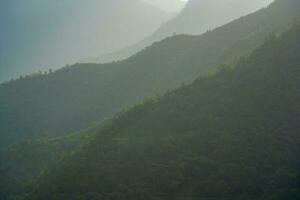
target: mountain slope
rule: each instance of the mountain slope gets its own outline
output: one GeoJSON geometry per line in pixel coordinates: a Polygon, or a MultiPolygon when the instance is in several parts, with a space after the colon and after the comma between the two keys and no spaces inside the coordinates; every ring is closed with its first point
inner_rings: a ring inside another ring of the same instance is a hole
{"type": "Polygon", "coordinates": [[[217,69],[220,64],[229,60],[233,60],[240,55],[246,54],[263,42],[265,37],[274,32],[278,32],[289,26],[292,21],[299,16],[300,2],[296,0],[279,0],[268,8],[238,20],[201,36],[187,36],[181,35],[169,38],[161,42],[155,44],[127,60],[120,62],[102,65],[92,64],[76,64],[48,74],[38,74],[0,85],[0,147],[5,148],[9,145],[24,139],[32,138],[41,134],[60,135],[84,128],[94,121],[108,117],[126,107],[139,102],[145,98],[179,86],[184,82],[190,82],[199,76],[205,76],[217,69]]]}
{"type": "Polygon", "coordinates": [[[106,53],[118,50],[141,40],[150,34],[172,16],[172,15],[139,0],[87,0],[83,2],[82,0],[29,0],[25,1],[21,0],[2,0],[0,3],[0,17],[1,30],[0,41],[1,45],[0,50],[0,82],[18,77],[19,75],[28,74],[40,70],[45,70],[50,67],[57,68],[69,63],[73,63],[81,58],[93,55],[106,53]]]}
{"type": "Polygon", "coordinates": [[[124,59],[136,53],[141,50],[150,45],[154,42],[159,41],[169,36],[176,34],[201,34],[207,31],[228,23],[233,20],[258,10],[270,4],[273,0],[254,0],[250,1],[238,0],[189,0],[186,6],[180,14],[163,25],[156,31],[151,35],[142,41],[136,44],[124,49],[108,54],[103,55],[98,58],[94,59],[88,59],[82,61],[89,62],[109,62],[124,59]]]}
{"type": "Polygon", "coordinates": [[[30,140],[22,141],[12,146],[8,149],[6,151],[0,152],[0,199],[3,200],[19,199],[32,191],[35,185],[39,179],[47,169],[50,169],[56,165],[62,159],[72,153],[79,151],[83,145],[88,143],[96,134],[102,126],[102,123],[101,123],[77,132],[61,137],[48,138],[47,136],[35,138],[30,140]]]}
{"type": "Polygon", "coordinates": [[[47,169],[53,167],[57,162],[74,150],[79,149],[81,143],[80,137],[75,135],[76,136],[71,136],[60,138],[43,139],[23,141],[13,146],[8,150],[0,156],[0,196],[2,200],[19,199],[16,197],[20,197],[32,191],[34,186],[38,179],[43,173],[47,169]]]}
{"type": "Polygon", "coordinates": [[[299,125],[300,121],[300,22],[279,38],[271,37],[248,58],[240,60],[235,68],[224,68],[213,77],[201,79],[157,99],[140,105],[117,117],[104,130],[100,131],[96,139],[87,146],[79,153],[70,157],[63,162],[61,167],[48,171],[47,175],[40,182],[33,194],[29,195],[27,199],[116,199],[120,200],[159,199],[193,199],[238,200],[245,199],[268,200],[297,200],[300,196],[300,129],[299,125]]]}

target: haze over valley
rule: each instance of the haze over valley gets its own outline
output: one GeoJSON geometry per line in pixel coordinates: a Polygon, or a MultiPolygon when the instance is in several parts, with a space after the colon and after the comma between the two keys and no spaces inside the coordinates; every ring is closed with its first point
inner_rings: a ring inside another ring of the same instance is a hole
{"type": "Polygon", "coordinates": [[[0,200],[300,200],[300,46],[300,0],[192,0],[186,1],[172,0],[17,0],[5,0],[0,3],[0,200]]]}
{"type": "Polygon", "coordinates": [[[0,50],[0,82],[6,81],[12,78],[16,78],[22,75],[29,74],[50,69],[57,69],[67,64],[72,64],[83,58],[116,51],[141,40],[150,34],[154,31],[175,14],[170,13],[139,0],[87,0],[83,2],[82,0],[46,0],[42,1],[38,0],[1,0],[0,5],[1,17],[0,21],[1,25],[0,50]]]}

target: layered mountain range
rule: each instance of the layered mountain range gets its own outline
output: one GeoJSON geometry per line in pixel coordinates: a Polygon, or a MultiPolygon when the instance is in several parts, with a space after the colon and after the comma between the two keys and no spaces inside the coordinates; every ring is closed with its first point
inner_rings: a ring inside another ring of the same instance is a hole
{"type": "Polygon", "coordinates": [[[111,123],[100,130],[95,139],[78,153],[63,160],[58,167],[47,171],[35,190],[26,199],[34,200],[43,199],[105,199],[132,200],[197,199],[236,200],[245,199],[268,200],[297,200],[300,196],[300,134],[299,124],[300,120],[300,94],[299,90],[300,80],[300,26],[299,22],[278,38],[271,37],[247,58],[241,60],[233,67],[225,67],[212,77],[198,80],[189,86],[185,86],[164,96],[142,104],[113,119],[111,123]]]}
{"type": "Polygon", "coordinates": [[[135,54],[136,53],[154,42],[160,41],[166,37],[171,36],[175,34],[201,34],[207,31],[212,30],[231,21],[248,14],[258,10],[269,5],[274,0],[254,0],[250,1],[238,0],[189,0],[184,9],[175,17],[171,19],[151,35],[136,44],[112,53],[102,55],[97,58],[91,58],[82,60],[82,62],[109,62],[123,59],[135,54]]]}
{"type": "Polygon", "coordinates": [[[38,74],[0,85],[0,129],[1,147],[11,144],[22,139],[27,139],[39,134],[54,135],[66,134],[72,131],[87,127],[94,121],[104,119],[125,108],[154,95],[163,93],[170,89],[180,86],[183,82],[189,83],[200,76],[206,76],[213,73],[218,69],[219,65],[225,62],[234,62],[239,56],[247,54],[260,45],[269,34],[279,32],[288,27],[299,15],[300,2],[293,0],[279,1],[278,0],[267,8],[230,23],[200,36],[194,36],[180,35],[168,38],[145,49],[134,56],[124,61],[107,64],[78,64],[66,67],[54,72],[43,74],[38,74]]]}
{"type": "Polygon", "coordinates": [[[49,68],[56,69],[70,63],[74,63],[81,58],[116,51],[141,40],[149,35],[171,17],[173,17],[173,13],[168,13],[158,8],[139,0],[88,0],[84,1],[78,0],[47,0],[43,1],[37,0],[2,0],[0,3],[0,20],[1,26],[0,45],[0,82],[6,81],[24,74],[30,74],[34,72],[48,70],[49,68]]]}
{"type": "MultiPolygon", "coordinates": [[[[75,64],[53,71],[41,72],[25,76],[0,84],[0,200],[38,200],[42,199],[61,200],[184,200],[298,200],[300,196],[300,128],[300,67],[300,0],[275,0],[271,5],[199,35],[184,35],[176,34],[154,43],[125,60],[104,64],[75,64]]],[[[225,0],[216,5],[213,0],[205,5],[211,5],[210,12],[204,13],[203,17],[219,9],[218,5],[224,7],[237,4],[223,4],[225,0]]],[[[185,9],[194,9],[190,5],[198,4],[203,6],[206,1],[190,1],[185,9]]],[[[229,20],[230,14],[220,15],[220,21],[229,20]]]]}

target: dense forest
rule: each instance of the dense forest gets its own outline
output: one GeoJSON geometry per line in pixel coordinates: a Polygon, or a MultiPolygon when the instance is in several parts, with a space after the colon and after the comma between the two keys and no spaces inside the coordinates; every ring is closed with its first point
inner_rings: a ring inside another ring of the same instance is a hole
{"type": "Polygon", "coordinates": [[[190,85],[185,86],[139,105],[113,118],[111,122],[101,128],[95,138],[79,152],[65,159],[56,167],[46,172],[33,193],[26,198],[31,200],[40,199],[116,199],[121,200],[162,199],[247,200],[298,200],[300,196],[300,139],[299,135],[300,109],[300,68],[300,23],[297,23],[278,38],[274,35],[269,37],[262,46],[256,49],[249,57],[240,59],[235,66],[224,66],[213,76],[206,78],[199,78],[190,85]]]}
{"type": "Polygon", "coordinates": [[[81,146],[89,142],[100,128],[100,123],[92,127],[60,137],[48,138],[44,138],[40,136],[34,139],[22,141],[12,146],[6,150],[0,153],[0,200],[13,199],[17,199],[32,191],[41,175],[48,169],[55,166],[59,161],[70,154],[79,150],[81,146]]]}
{"type": "Polygon", "coordinates": [[[19,200],[27,194],[31,192],[36,185],[39,179],[47,169],[50,169],[56,165],[62,159],[80,150],[82,146],[88,144],[100,130],[110,122],[110,120],[104,120],[93,124],[93,125],[79,131],[73,132],[64,136],[50,137],[47,135],[39,135],[31,139],[21,141],[0,152],[0,200],[19,200]]]}
{"type": "Polygon", "coordinates": [[[230,63],[235,62],[239,56],[247,54],[262,43],[265,37],[272,33],[279,33],[290,25],[299,15],[300,5],[299,0],[278,0],[267,8],[266,8],[199,36],[177,35],[156,43],[124,61],[107,64],[75,64],[54,72],[42,72],[0,85],[0,148],[2,149],[21,140],[33,138],[38,135],[59,136],[84,128],[96,121],[112,116],[115,112],[139,102],[146,98],[180,86],[183,82],[189,83],[200,76],[206,76],[215,72],[219,65],[225,62],[230,63]]]}

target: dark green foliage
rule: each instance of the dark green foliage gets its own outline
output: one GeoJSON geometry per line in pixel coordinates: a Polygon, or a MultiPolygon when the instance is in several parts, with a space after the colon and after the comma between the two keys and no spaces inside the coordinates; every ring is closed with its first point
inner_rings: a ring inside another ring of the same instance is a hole
{"type": "MultiPolygon", "coordinates": [[[[85,134],[84,138],[82,137],[83,133],[76,133],[64,137],[48,139],[44,138],[43,139],[27,140],[16,144],[0,154],[0,199],[17,199],[32,191],[38,179],[44,172],[48,168],[54,167],[58,161],[73,151],[78,151],[89,135],[85,134]]],[[[93,129],[88,129],[89,133],[93,134],[93,129]]]]}
{"type": "Polygon", "coordinates": [[[300,174],[300,87],[300,25],[299,23],[279,38],[271,37],[249,57],[239,61],[235,68],[224,68],[213,77],[200,79],[188,86],[184,86],[157,99],[144,103],[114,118],[112,123],[103,128],[94,140],[80,152],[64,160],[61,167],[49,170],[34,192],[26,198],[31,200],[50,199],[67,199],[144,200],[250,200],[298,200],[300,196],[299,178],[300,174]]]}
{"type": "Polygon", "coordinates": [[[30,192],[32,189],[31,187],[46,167],[52,163],[59,158],[58,151],[46,142],[28,141],[19,144],[10,149],[0,161],[1,166],[0,169],[0,189],[1,199],[5,199],[9,196],[12,195],[16,196],[22,194],[30,192]]]}
{"type": "Polygon", "coordinates": [[[242,18],[222,27],[201,36],[175,36],[155,44],[125,61],[103,65],[89,64],[77,64],[46,75],[38,74],[0,85],[0,149],[23,139],[33,138],[37,135],[44,134],[51,136],[56,135],[67,134],[72,131],[87,127],[91,122],[108,117],[123,108],[134,104],[145,98],[179,86],[183,82],[189,83],[197,77],[213,73],[222,62],[234,60],[241,54],[246,54],[263,42],[265,36],[273,32],[280,31],[289,25],[294,19],[300,15],[300,4],[298,0],[278,0],[268,8],[242,18]]]}

